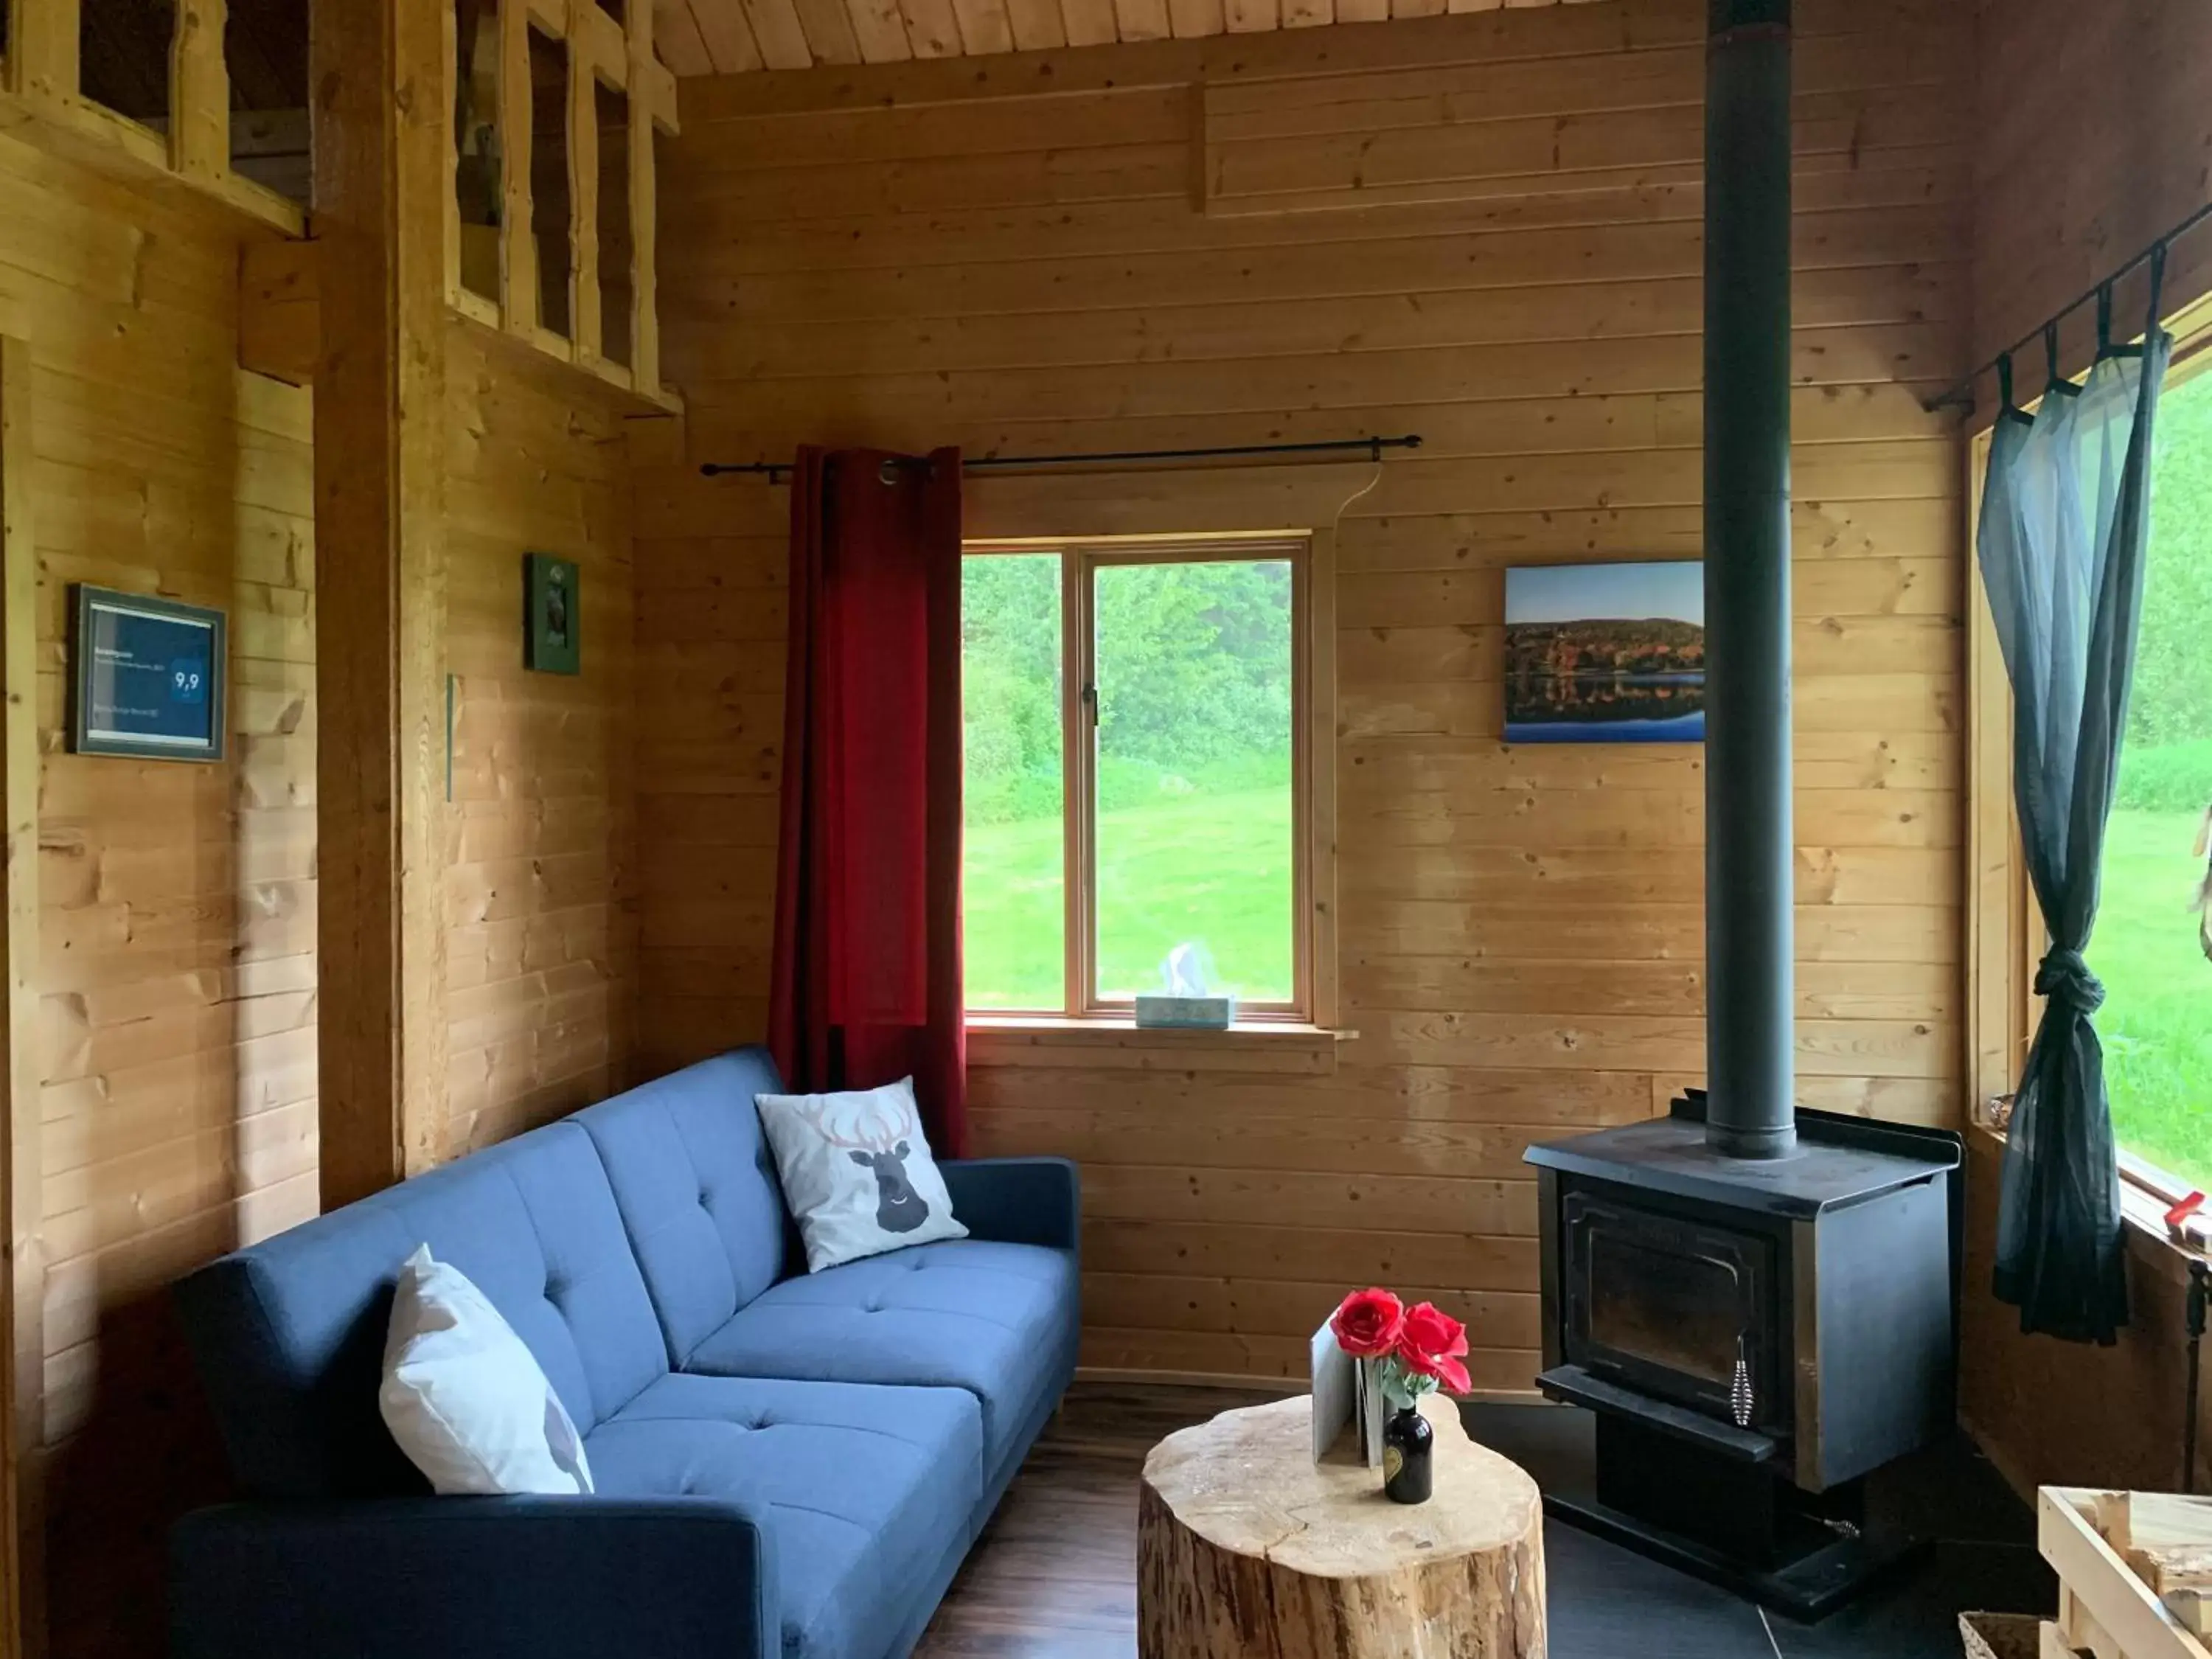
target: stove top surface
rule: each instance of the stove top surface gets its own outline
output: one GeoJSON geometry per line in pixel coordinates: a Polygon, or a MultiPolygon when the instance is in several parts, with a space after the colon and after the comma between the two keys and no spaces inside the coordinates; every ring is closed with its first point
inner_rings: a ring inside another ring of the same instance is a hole
{"type": "Polygon", "coordinates": [[[1706,1145],[1702,1098],[1678,1101],[1673,1115],[1530,1146],[1526,1160],[1539,1167],[1766,1213],[1801,1218],[1861,1202],[1953,1170],[1961,1160],[1958,1138],[1945,1133],[1801,1110],[1797,1148],[1787,1158],[1761,1160],[1726,1158],[1706,1145]]]}

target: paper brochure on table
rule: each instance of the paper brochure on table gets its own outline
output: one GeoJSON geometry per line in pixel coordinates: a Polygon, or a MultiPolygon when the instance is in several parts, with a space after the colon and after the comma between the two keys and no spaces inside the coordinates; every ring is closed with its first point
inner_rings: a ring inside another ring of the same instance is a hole
{"type": "Polygon", "coordinates": [[[1380,1364],[1352,1359],[1338,1344],[1331,1327],[1326,1324],[1313,1335],[1310,1346],[1312,1453],[1315,1462],[1322,1462],[1346,1427],[1352,1426],[1364,1463],[1370,1468],[1381,1466],[1383,1415],[1380,1364]]]}

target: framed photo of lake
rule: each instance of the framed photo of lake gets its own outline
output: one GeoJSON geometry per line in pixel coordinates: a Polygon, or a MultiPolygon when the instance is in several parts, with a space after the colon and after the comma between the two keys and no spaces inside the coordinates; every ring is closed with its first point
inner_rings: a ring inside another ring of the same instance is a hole
{"type": "Polygon", "coordinates": [[[226,617],[222,611],[77,584],[74,590],[74,663],[70,750],[80,754],[199,762],[220,761],[225,754],[226,617]]]}
{"type": "Polygon", "coordinates": [[[1702,743],[1705,738],[1705,653],[1703,566],[1698,560],[1513,568],[1506,571],[1504,734],[1507,742],[1702,743]]]}

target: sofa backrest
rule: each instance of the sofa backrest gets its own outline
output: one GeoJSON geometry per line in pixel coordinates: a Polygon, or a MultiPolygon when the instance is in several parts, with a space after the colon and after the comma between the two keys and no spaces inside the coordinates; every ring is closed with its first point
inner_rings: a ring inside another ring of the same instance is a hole
{"type": "Polygon", "coordinates": [[[665,1346],[604,1168],[589,1134],[564,1121],[495,1146],[227,1256],[184,1279],[176,1290],[201,1375],[216,1407],[236,1474],[252,1492],[273,1497],[352,1496],[422,1490],[424,1484],[384,1429],[376,1403],[392,1288],[400,1264],[421,1243],[473,1279],[530,1347],[580,1430],[586,1434],[668,1369],[665,1346]]]}
{"type": "Polygon", "coordinates": [[[573,1119],[597,1145],[658,1313],[672,1365],[682,1366],[702,1341],[785,1273],[789,1226],[774,1162],[763,1134],[754,1099],[759,1093],[781,1091],[781,1079],[766,1050],[753,1047],[714,1057],[580,1112],[573,1119]]]}

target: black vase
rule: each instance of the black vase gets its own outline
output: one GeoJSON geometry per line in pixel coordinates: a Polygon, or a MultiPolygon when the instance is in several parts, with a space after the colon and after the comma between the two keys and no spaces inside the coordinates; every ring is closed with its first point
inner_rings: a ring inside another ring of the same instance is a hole
{"type": "Polygon", "coordinates": [[[1410,1405],[1396,1411],[1385,1425],[1383,1437],[1384,1492],[1394,1502],[1409,1504],[1424,1503],[1431,1497],[1433,1431],[1415,1406],[1410,1405]]]}

